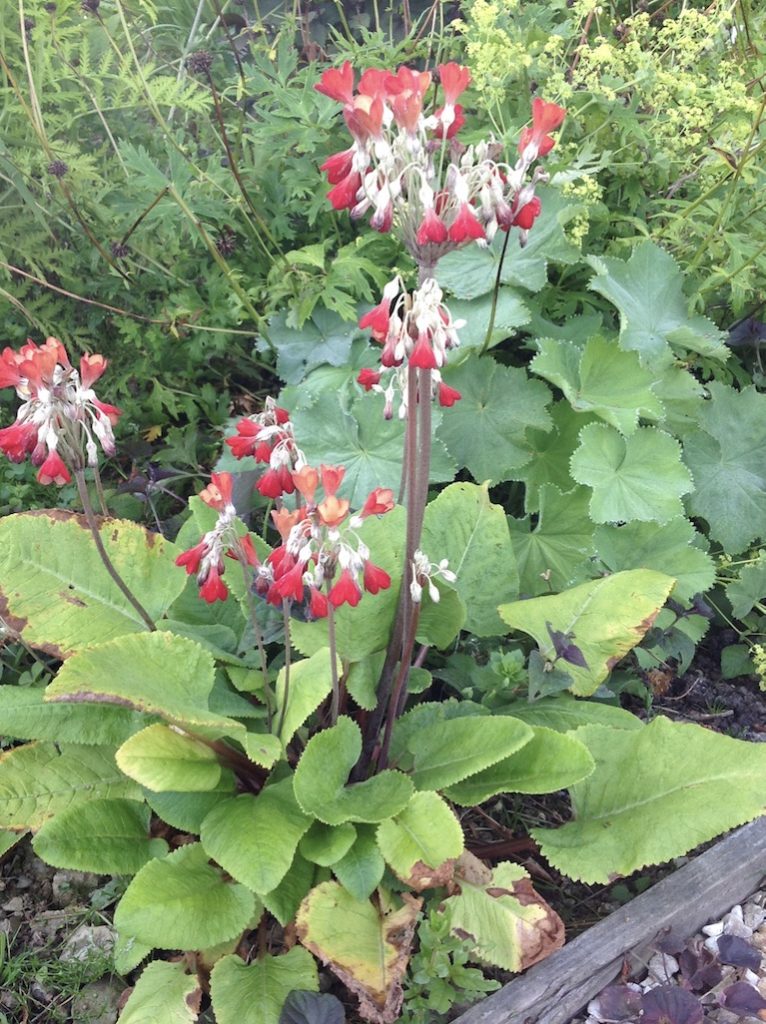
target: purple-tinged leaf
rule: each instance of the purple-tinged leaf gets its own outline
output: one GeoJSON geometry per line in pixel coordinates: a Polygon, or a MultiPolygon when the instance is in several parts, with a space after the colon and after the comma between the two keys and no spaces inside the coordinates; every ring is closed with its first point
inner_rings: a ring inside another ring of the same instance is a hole
{"type": "Polygon", "coordinates": [[[641,1017],[643,1024],[702,1024],[704,1011],[699,999],[691,993],[675,985],[665,985],[647,991],[642,998],[642,1013],[641,1017]]]}
{"type": "Polygon", "coordinates": [[[766,1022],[766,1001],[755,987],[741,980],[726,989],[721,993],[721,1003],[731,1012],[738,1015],[752,1017],[766,1022]]]}
{"type": "Polygon", "coordinates": [[[721,967],[717,957],[712,951],[700,944],[699,948],[687,948],[677,957],[683,981],[684,986],[694,992],[706,992],[713,988],[721,981],[722,975],[721,967]]]}
{"type": "Polygon", "coordinates": [[[279,1024],[345,1024],[345,1012],[342,1004],[333,994],[320,994],[315,992],[303,990],[293,990],[288,996],[280,1013],[279,1024]]]}
{"type": "Polygon", "coordinates": [[[606,1024],[617,1024],[637,1018],[640,1012],[642,999],[640,990],[628,985],[611,985],[604,989],[595,1000],[591,1001],[588,1007],[589,1016],[595,1017],[606,1024]]]}
{"type": "Polygon", "coordinates": [[[546,622],[546,627],[552,643],[556,656],[571,664],[587,669],[588,665],[580,648],[571,642],[574,636],[574,633],[565,633],[559,630],[555,630],[550,622],[546,622]]]}
{"type": "Polygon", "coordinates": [[[755,972],[759,971],[761,964],[761,953],[744,939],[739,936],[728,934],[723,934],[718,937],[717,943],[719,960],[723,963],[737,967],[747,968],[755,972]]]}

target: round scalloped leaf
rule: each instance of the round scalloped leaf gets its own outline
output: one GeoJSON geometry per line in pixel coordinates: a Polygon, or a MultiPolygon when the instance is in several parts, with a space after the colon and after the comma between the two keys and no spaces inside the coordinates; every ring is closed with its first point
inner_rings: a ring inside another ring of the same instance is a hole
{"type": "Polygon", "coordinates": [[[279,885],[289,869],[299,842],[311,825],[311,819],[302,813],[293,795],[292,776],[268,786],[258,795],[244,794],[222,803],[209,813],[202,824],[201,839],[207,853],[217,861],[232,877],[260,895],[268,894],[279,885]]]}
{"type": "Polygon", "coordinates": [[[591,695],[607,677],[615,664],[639,643],[654,621],[673,587],[674,579],[663,574],[646,568],[621,572],[574,587],[560,594],[543,596],[499,606],[500,615],[510,626],[534,637],[544,659],[553,663],[557,657],[550,630],[567,636],[570,642],[578,648],[584,662],[575,664],[562,658],[557,664],[572,677],[571,690],[580,696],[591,695]]]}
{"type": "Polygon", "coordinates": [[[409,748],[413,755],[412,779],[418,790],[438,790],[452,785],[508,757],[532,739],[533,731],[517,718],[498,716],[488,717],[482,716],[457,718],[434,722],[416,733],[410,739],[409,748]]]}
{"type": "Polygon", "coordinates": [[[0,753],[0,827],[18,830],[38,828],[49,818],[73,806],[95,799],[108,798],[143,799],[140,787],[130,779],[126,779],[115,763],[112,748],[105,747],[32,743],[0,753]]]}
{"type": "Polygon", "coordinates": [[[33,838],[33,846],[38,856],[47,863],[56,867],[102,874],[119,874],[134,875],[153,857],[164,857],[168,851],[167,843],[161,839],[152,839],[149,835],[150,809],[143,803],[121,799],[100,799],[70,808],[58,814],[42,826],[33,838]]]}
{"type": "Polygon", "coordinates": [[[590,514],[595,523],[642,521],[664,523],[683,514],[682,496],[693,489],[691,475],[681,460],[681,446],[673,437],[656,428],[642,427],[627,438],[605,424],[592,424],[583,428],[579,436],[579,446],[572,457],[570,466],[572,475],[577,482],[592,487],[590,514]]]}
{"type": "Polygon", "coordinates": [[[501,793],[541,794],[555,792],[581,781],[594,770],[594,761],[584,744],[572,736],[543,727],[534,726],[532,739],[513,755],[447,789],[445,795],[452,801],[462,806],[475,806],[501,793]]]}
{"type": "Polygon", "coordinates": [[[377,843],[386,861],[400,878],[407,882],[416,870],[422,882],[425,869],[437,869],[446,861],[459,857],[464,848],[463,831],[454,814],[445,801],[435,792],[424,791],[415,793],[403,811],[379,825],[377,831],[377,843]]]}
{"type": "Polygon", "coordinates": [[[347,785],[348,775],[361,754],[361,734],[358,726],[350,718],[341,717],[335,726],[314,735],[309,741],[298,765],[294,779],[294,793],[304,812],[329,825],[339,825],[346,821],[376,823],[401,811],[412,795],[412,782],[399,771],[386,770],[363,782],[347,785]]]}
{"type": "MultiPolygon", "coordinates": [[[[31,645],[62,658],[76,650],[126,634],[145,633],[146,625],[108,574],[97,551],[84,517],[60,509],[6,516],[0,523],[0,603],[4,620],[31,645]]],[[[109,519],[100,526],[101,538],[114,566],[154,621],[159,620],[184,588],[185,575],[173,565],[178,549],[165,539],[132,522],[109,519]]]]}
{"type": "Polygon", "coordinates": [[[131,882],[116,909],[114,919],[115,927],[154,947],[164,949],[202,949],[233,939],[247,927],[256,910],[256,897],[244,885],[225,882],[220,871],[208,863],[208,854],[199,842],[183,846],[162,860],[152,860],[141,869],[131,882]]]}
{"type": "Polygon", "coordinates": [[[116,762],[126,775],[154,792],[189,792],[210,790],[216,788],[221,776],[221,769],[216,753],[208,746],[163,724],[154,724],[135,734],[121,746],[115,755],[116,762]]]}
{"type": "Polygon", "coordinates": [[[164,1024],[191,1024],[198,1019],[202,993],[196,973],[187,974],[185,961],[174,962],[155,961],[147,965],[138,979],[120,1015],[120,1024],[153,1024],[160,1021],[164,1024]]]}
{"type": "Polygon", "coordinates": [[[605,883],[618,875],[628,875],[644,866],[660,863],[682,855],[703,842],[762,814],[766,789],[766,746],[720,735],[698,725],[676,723],[660,716],[637,731],[617,731],[605,726],[589,725],[577,730],[575,736],[587,746],[597,764],[594,773],[571,789],[574,820],[558,829],[534,829],[532,833],[549,862],[569,877],[589,883],[605,883]]]}
{"type": "Polygon", "coordinates": [[[316,965],[310,953],[298,946],[279,956],[266,955],[247,965],[236,955],[224,956],[214,967],[211,976],[211,998],[217,1024],[279,1024],[281,1010],[289,993],[295,990],[319,991],[319,981],[316,965]]]}

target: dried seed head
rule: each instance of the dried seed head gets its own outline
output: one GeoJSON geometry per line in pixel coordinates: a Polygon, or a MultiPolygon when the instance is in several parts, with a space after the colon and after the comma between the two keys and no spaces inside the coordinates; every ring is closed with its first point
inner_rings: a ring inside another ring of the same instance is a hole
{"type": "Polygon", "coordinates": [[[114,258],[118,260],[125,259],[130,253],[130,247],[122,242],[113,242],[110,247],[111,253],[114,258]]]}
{"type": "Polygon", "coordinates": [[[202,49],[191,54],[187,58],[186,63],[187,67],[192,74],[201,75],[205,75],[209,74],[213,60],[213,55],[208,51],[202,49]]]}
{"type": "Polygon", "coordinates": [[[82,0],[81,5],[81,10],[85,13],[97,14],[100,4],[100,0],[82,0]]]}
{"type": "Polygon", "coordinates": [[[237,245],[236,234],[228,228],[224,228],[217,237],[215,242],[218,252],[224,257],[229,257],[235,252],[237,245]]]}
{"type": "Polygon", "coordinates": [[[49,165],[47,169],[49,174],[60,179],[67,173],[69,169],[67,164],[61,160],[54,160],[49,165]]]}

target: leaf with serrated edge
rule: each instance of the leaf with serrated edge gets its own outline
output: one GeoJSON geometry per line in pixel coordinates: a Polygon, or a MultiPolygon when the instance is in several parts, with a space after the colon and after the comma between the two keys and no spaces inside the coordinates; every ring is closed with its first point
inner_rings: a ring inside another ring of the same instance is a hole
{"type": "Polygon", "coordinates": [[[363,782],[347,785],[348,775],[361,754],[361,734],[358,726],[350,718],[341,717],[335,726],[314,735],[308,742],[294,775],[294,791],[298,802],[306,814],[312,815],[326,824],[339,825],[346,821],[376,823],[397,813],[405,806],[412,794],[412,782],[399,771],[385,770],[363,782]]]}
{"type": "MultiPolygon", "coordinates": [[[[417,867],[419,876],[426,876],[433,873],[425,869],[437,869],[446,861],[459,857],[465,847],[462,829],[453,812],[442,798],[435,792],[422,791],[414,794],[409,803],[398,815],[381,823],[377,830],[377,841],[384,858],[399,877],[407,883],[417,867]]],[[[423,888],[420,883],[415,888],[423,888]]]]}
{"type": "Polygon", "coordinates": [[[592,694],[621,658],[639,643],[652,624],[668,596],[674,583],[672,578],[652,570],[640,569],[622,572],[574,587],[560,594],[544,596],[500,606],[499,613],[508,625],[534,637],[544,658],[553,661],[556,657],[548,626],[559,632],[572,636],[572,641],[582,652],[587,665],[581,666],[566,662],[565,668],[572,678],[571,691],[580,696],[592,694]]]}
{"type": "Polygon", "coordinates": [[[756,603],[763,601],[766,596],[766,553],[762,553],[759,562],[744,566],[740,571],[739,577],[728,584],[726,588],[726,595],[731,605],[734,616],[738,618],[742,618],[750,613],[756,603]]]}
{"type": "Polygon", "coordinates": [[[412,737],[409,744],[414,760],[412,778],[417,790],[439,790],[454,784],[502,760],[523,747],[533,736],[532,730],[518,719],[500,716],[482,717],[459,718],[438,722],[424,728],[412,737]]]}
{"type": "Polygon", "coordinates": [[[644,866],[660,863],[682,855],[699,844],[759,816],[763,811],[766,782],[766,747],[721,735],[694,724],[680,724],[659,716],[640,730],[627,732],[596,725],[584,726],[574,734],[588,747],[597,765],[593,774],[570,790],[575,819],[558,829],[534,829],[532,833],[549,862],[569,877],[589,883],[605,883],[617,875],[628,875],[644,866]]]}
{"type": "MultiPolygon", "coordinates": [[[[281,669],[278,675],[276,687],[276,704],[275,719],[281,722],[280,738],[285,748],[296,731],[319,706],[332,690],[332,678],[330,650],[325,646],[305,660],[294,662],[289,669],[289,688],[287,683],[288,673],[285,668],[281,669]]],[[[336,656],[337,671],[339,675],[341,670],[339,660],[336,656]]]]}
{"type": "Polygon", "coordinates": [[[294,990],[319,991],[319,982],[316,965],[310,953],[295,945],[291,950],[280,956],[267,955],[248,965],[237,955],[224,956],[214,967],[211,976],[211,998],[217,1024],[279,1024],[280,1011],[289,993],[294,990]]]}
{"type": "Polygon", "coordinates": [[[165,856],[168,851],[167,843],[161,839],[152,839],[149,835],[150,810],[144,803],[121,799],[100,799],[72,807],[58,814],[39,829],[33,840],[34,851],[41,859],[54,867],[104,874],[134,874],[152,858],[165,856]]]}
{"type": "Polygon", "coordinates": [[[311,819],[300,811],[292,791],[292,777],[266,787],[259,795],[244,794],[223,803],[210,812],[202,824],[201,839],[206,852],[218,862],[232,877],[260,895],[268,894],[279,885],[288,870],[300,840],[311,825],[311,819]]]}
{"type": "Polygon", "coordinates": [[[663,523],[683,514],[682,496],[693,489],[690,473],[681,461],[681,446],[673,437],[655,428],[641,427],[628,438],[606,425],[592,424],[582,429],[579,438],[579,446],[572,457],[570,466],[572,475],[577,482],[591,487],[593,492],[590,504],[590,513],[595,523],[642,521],[663,523]]]}
{"type": "Polygon", "coordinates": [[[208,813],[223,800],[235,792],[235,779],[232,771],[227,768],[222,768],[220,781],[215,788],[209,791],[191,793],[179,792],[156,793],[149,790],[144,791],[147,803],[158,816],[174,828],[190,833],[199,834],[202,822],[208,813]]]}
{"type": "Polygon", "coordinates": [[[309,830],[300,841],[299,849],[302,856],[320,866],[331,866],[344,857],[356,840],[357,830],[351,823],[344,823],[338,826],[331,826],[315,821],[309,830]]]}
{"type": "Polygon", "coordinates": [[[190,1024],[198,1019],[202,993],[196,973],[187,974],[185,962],[155,961],[148,964],[137,981],[120,1016],[120,1024],[178,1024],[190,1024]]]}
{"type": "Polygon", "coordinates": [[[208,863],[208,854],[199,842],[183,846],[162,860],[153,860],[144,866],[132,880],[115,911],[114,922],[118,932],[123,929],[141,941],[162,949],[201,949],[232,939],[246,928],[256,909],[255,895],[242,885],[226,883],[219,870],[208,863]]]}
{"type": "Polygon", "coordinates": [[[541,487],[551,484],[563,493],[571,492],[577,485],[570,472],[571,458],[579,442],[579,431],[597,418],[593,414],[575,412],[567,401],[558,401],[550,409],[552,429],[527,429],[525,444],[526,460],[523,466],[513,471],[510,478],[525,483],[524,507],[527,514],[539,510],[541,487]]]}
{"type": "Polygon", "coordinates": [[[45,702],[43,689],[5,685],[0,687],[0,719],[4,735],[26,740],[41,740],[62,743],[75,743],[83,745],[118,745],[151,721],[147,716],[113,705],[76,705],[45,702]]]}
{"type": "Polygon", "coordinates": [[[527,700],[518,700],[504,707],[504,713],[517,717],[534,727],[543,727],[562,732],[568,732],[587,724],[596,724],[607,725],[616,729],[639,729],[643,727],[641,719],[627,710],[608,704],[586,700],[581,700],[569,694],[563,694],[531,703],[527,700]]]}
{"type": "Polygon", "coordinates": [[[398,909],[383,913],[369,901],[358,901],[336,882],[328,881],[314,888],[300,906],[296,920],[296,927],[300,941],[324,963],[360,999],[359,1016],[373,1024],[392,1024],[397,1020],[403,997],[401,981],[405,973],[421,901],[405,895],[406,902],[398,909]]]}
{"type": "Polygon", "coordinates": [[[126,775],[152,791],[159,792],[175,791],[180,792],[190,792],[212,790],[217,786],[221,776],[221,768],[216,753],[207,745],[162,724],[154,724],[134,735],[122,745],[115,755],[116,763],[126,775]]]}

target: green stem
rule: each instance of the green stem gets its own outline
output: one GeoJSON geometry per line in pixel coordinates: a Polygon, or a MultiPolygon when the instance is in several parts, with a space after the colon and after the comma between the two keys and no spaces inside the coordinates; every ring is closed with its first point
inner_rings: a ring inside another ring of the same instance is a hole
{"type": "Polygon", "coordinates": [[[497,269],[492,298],[489,323],[485,337],[479,352],[479,357],[484,356],[489,347],[495,323],[502,269],[508,247],[510,235],[510,228],[506,233],[497,269]]]}
{"type": "Polygon", "coordinates": [[[289,616],[289,600],[283,599],[282,604],[284,631],[284,649],[285,653],[284,676],[285,681],[283,699],[276,734],[279,738],[284,724],[289,698],[291,663],[291,650],[289,616]]]}

